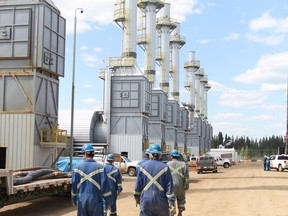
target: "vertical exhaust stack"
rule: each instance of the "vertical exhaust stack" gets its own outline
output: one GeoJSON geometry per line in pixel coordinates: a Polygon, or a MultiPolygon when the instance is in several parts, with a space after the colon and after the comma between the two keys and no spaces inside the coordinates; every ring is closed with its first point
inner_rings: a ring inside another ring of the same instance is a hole
{"type": "Polygon", "coordinates": [[[185,37],[181,36],[180,33],[180,24],[178,23],[176,23],[177,27],[172,31],[172,34],[170,38],[170,42],[172,59],[171,73],[172,77],[172,90],[171,94],[177,102],[178,100],[179,102],[179,52],[182,47],[186,42],[186,41],[185,37]]]}
{"type": "Polygon", "coordinates": [[[158,19],[157,20],[157,27],[156,25],[159,35],[160,33],[161,43],[160,50],[161,50],[159,58],[158,58],[161,62],[161,75],[160,86],[167,95],[169,92],[169,80],[170,60],[170,49],[169,44],[170,38],[170,34],[177,26],[175,21],[173,22],[170,18],[170,4],[166,3],[165,2],[164,8],[160,11],[160,15],[158,19]]]}
{"type": "Polygon", "coordinates": [[[187,91],[189,91],[189,102],[185,105],[188,107],[189,115],[189,128],[192,129],[194,124],[195,104],[195,99],[196,101],[195,94],[195,73],[200,67],[200,62],[199,60],[195,60],[195,53],[194,51],[190,51],[188,54],[188,60],[189,61],[185,62],[184,67],[186,71],[186,79],[185,86],[184,86],[187,91]]]}
{"type": "Polygon", "coordinates": [[[156,15],[159,10],[164,7],[164,2],[160,0],[138,0],[138,6],[145,14],[145,31],[143,31],[144,35],[140,35],[138,42],[139,45],[143,45],[143,46],[145,50],[145,74],[149,81],[149,82],[154,83],[155,81],[155,76],[156,72],[155,68],[156,58],[156,30],[155,32],[156,26],[156,15]]]}
{"type": "Polygon", "coordinates": [[[201,93],[201,86],[200,81],[204,75],[204,69],[202,68],[200,68],[196,71],[195,76],[196,80],[195,81],[195,111],[198,116],[201,117],[201,100],[202,102],[201,93]]]}
{"type": "Polygon", "coordinates": [[[201,118],[205,121],[206,115],[205,116],[206,110],[206,105],[207,101],[206,100],[207,96],[206,92],[207,94],[205,87],[206,86],[208,82],[207,75],[205,75],[201,78],[200,83],[200,89],[201,99],[200,104],[201,106],[200,110],[200,114],[201,118]]]}
{"type": "Polygon", "coordinates": [[[118,24],[122,28],[123,32],[122,57],[110,57],[109,61],[109,65],[110,69],[115,70],[114,74],[121,75],[131,75],[135,74],[134,68],[136,64],[136,59],[137,55],[136,50],[137,45],[136,41],[137,31],[137,5],[135,0],[117,0],[115,5],[119,7],[114,13],[114,22],[118,24]]]}
{"type": "Polygon", "coordinates": [[[136,59],[137,57],[136,49],[137,23],[137,4],[135,0],[121,0],[116,3],[116,5],[119,5],[119,9],[117,9],[114,13],[114,20],[123,30],[123,50],[122,57],[131,57],[136,59]]]}
{"type": "Polygon", "coordinates": [[[205,91],[205,99],[204,97],[205,105],[204,103],[205,109],[204,115],[204,119],[207,123],[208,117],[208,92],[211,88],[211,87],[208,82],[204,87],[205,91]]]}

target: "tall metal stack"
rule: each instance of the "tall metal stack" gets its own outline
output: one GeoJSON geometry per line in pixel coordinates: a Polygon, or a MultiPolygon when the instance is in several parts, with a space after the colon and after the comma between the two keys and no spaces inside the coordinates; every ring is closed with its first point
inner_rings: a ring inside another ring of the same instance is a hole
{"type": "Polygon", "coordinates": [[[196,71],[200,68],[200,62],[199,60],[195,60],[195,53],[196,52],[192,51],[188,53],[188,61],[184,63],[184,67],[186,71],[186,80],[184,85],[185,89],[189,92],[189,100],[185,105],[185,106],[189,112],[189,129],[187,133],[187,149],[190,153],[195,155],[199,155],[199,138],[200,134],[198,130],[201,128],[197,127],[198,125],[198,121],[196,125],[195,122],[194,118],[195,114],[195,110],[196,96],[195,89],[196,91],[195,80],[195,75],[196,71]]]}
{"type": "Polygon", "coordinates": [[[180,23],[170,17],[170,5],[159,0],[120,0],[115,4],[119,7],[114,14],[114,20],[123,30],[123,49],[122,56],[117,58],[111,57],[109,61],[109,71],[104,71],[100,77],[105,80],[105,90],[104,113],[96,112],[94,116],[95,121],[91,137],[95,137],[90,142],[97,142],[97,136],[106,142],[110,151],[120,153],[132,159],[141,159],[143,153],[150,143],[160,143],[163,151],[169,151],[175,148],[182,152],[199,154],[209,148],[205,142],[207,118],[207,79],[201,80],[205,73],[200,67],[199,61],[195,60],[195,52],[190,52],[188,61],[184,66],[187,72],[186,88],[189,92],[189,102],[182,104],[179,99],[180,50],[186,41],[184,37],[180,35],[180,23]],[[145,59],[143,72],[137,67],[136,56],[137,58],[136,44],[140,46],[144,52],[145,59]],[[155,76],[157,65],[160,67],[159,76],[155,76]],[[102,131],[108,131],[105,139],[102,131]],[[138,7],[138,23],[137,20],[137,5],[138,7]]]}
{"type": "Polygon", "coordinates": [[[49,0],[9,0],[5,1],[0,1],[0,104],[0,148],[2,160],[0,161],[5,161],[0,168],[16,169],[35,166],[51,165],[55,147],[40,145],[41,129],[53,129],[57,132],[58,107],[59,89],[59,77],[64,77],[65,47],[65,19],[60,16],[60,12],[54,4],[49,0]]]}
{"type": "MultiPolygon", "coordinates": [[[[144,74],[140,70],[137,66],[136,59],[137,55],[136,50],[137,45],[136,41],[137,31],[137,2],[134,0],[117,1],[118,8],[115,12],[114,16],[114,20],[123,30],[123,51],[121,57],[111,57],[109,60],[109,71],[105,71],[105,73],[102,77],[105,81],[105,95],[104,116],[102,119],[98,118],[100,125],[101,123],[107,125],[107,143],[109,146],[109,151],[120,153],[127,156],[133,160],[137,160],[142,158],[143,151],[148,142],[148,118],[151,108],[151,91],[152,85],[144,74]]],[[[154,71],[150,68],[147,73],[154,71]]]]}
{"type": "MultiPolygon", "coordinates": [[[[187,148],[186,143],[187,143],[186,136],[187,127],[186,123],[188,120],[187,110],[179,107],[183,107],[182,106],[179,101],[179,77],[180,71],[179,67],[180,57],[180,49],[185,45],[186,41],[185,37],[180,35],[180,23],[176,22],[176,27],[172,32],[170,37],[171,57],[171,66],[170,73],[172,81],[172,89],[171,94],[173,98],[171,101],[171,103],[174,103],[173,99],[178,103],[178,106],[174,106],[174,109],[178,109],[175,114],[179,117],[178,118],[177,122],[174,126],[174,130],[176,130],[175,146],[173,147],[176,148],[182,152],[187,148]]],[[[169,126],[167,131],[171,130],[171,124],[169,129],[169,126]]]]}

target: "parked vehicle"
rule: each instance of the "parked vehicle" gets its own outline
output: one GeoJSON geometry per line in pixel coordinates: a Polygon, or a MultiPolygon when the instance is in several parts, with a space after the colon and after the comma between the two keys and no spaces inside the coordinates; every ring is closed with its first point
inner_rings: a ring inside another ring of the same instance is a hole
{"type": "Polygon", "coordinates": [[[197,162],[196,164],[197,166],[196,165],[197,173],[199,174],[204,172],[211,171],[214,173],[217,173],[218,169],[217,168],[217,164],[215,158],[211,156],[201,156],[197,162]]]}
{"type": "Polygon", "coordinates": [[[286,169],[288,169],[288,155],[284,155],[285,154],[281,155],[271,155],[269,159],[270,161],[270,169],[276,169],[277,171],[281,171],[281,172],[285,170],[286,169]]]}
{"type": "MultiPolygon", "coordinates": [[[[122,173],[126,173],[130,176],[136,176],[136,168],[139,161],[132,161],[128,158],[124,156],[121,156],[118,154],[113,154],[115,155],[115,159],[114,164],[116,166],[120,169],[122,173]],[[117,156],[119,156],[119,160],[117,160],[117,156]],[[121,163],[119,162],[120,160],[120,156],[121,158],[121,163]]],[[[106,162],[107,155],[104,155],[101,157],[97,155],[95,155],[94,159],[98,162],[102,164],[105,164],[106,162]]]]}
{"type": "Polygon", "coordinates": [[[229,159],[225,159],[220,157],[215,157],[215,159],[218,167],[219,166],[223,166],[224,168],[228,168],[232,165],[230,160],[229,159]]]}
{"type": "MultiPolygon", "coordinates": [[[[170,153],[162,153],[161,157],[161,161],[164,163],[168,163],[166,162],[171,161],[171,157],[170,153]]],[[[181,153],[180,155],[181,156],[177,159],[184,162],[187,162],[181,153]]]]}
{"type": "Polygon", "coordinates": [[[197,156],[192,156],[191,158],[190,156],[190,161],[188,162],[188,166],[191,167],[196,167],[197,163],[197,162],[199,159],[199,157],[197,156]]]}

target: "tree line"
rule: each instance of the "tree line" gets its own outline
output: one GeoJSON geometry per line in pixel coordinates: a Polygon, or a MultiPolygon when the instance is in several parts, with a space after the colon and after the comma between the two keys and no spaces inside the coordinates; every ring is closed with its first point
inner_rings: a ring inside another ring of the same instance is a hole
{"type": "Polygon", "coordinates": [[[218,135],[214,136],[212,140],[211,147],[212,148],[219,148],[220,144],[226,148],[235,148],[235,149],[238,153],[238,157],[240,157],[244,159],[251,159],[256,158],[258,159],[263,158],[264,155],[268,156],[274,154],[284,154],[285,152],[285,137],[283,136],[278,136],[264,137],[258,140],[259,139],[254,139],[244,136],[237,137],[232,136],[228,136],[226,133],[224,137],[222,132],[219,132],[218,135]]]}

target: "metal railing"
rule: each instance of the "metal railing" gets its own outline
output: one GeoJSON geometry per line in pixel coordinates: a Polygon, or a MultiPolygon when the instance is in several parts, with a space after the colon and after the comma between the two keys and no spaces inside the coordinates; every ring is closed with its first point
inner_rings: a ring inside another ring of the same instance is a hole
{"type": "Polygon", "coordinates": [[[62,147],[67,145],[67,130],[64,130],[56,128],[41,128],[40,131],[40,144],[43,146],[51,146],[58,147],[56,146],[62,147]]]}

